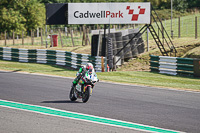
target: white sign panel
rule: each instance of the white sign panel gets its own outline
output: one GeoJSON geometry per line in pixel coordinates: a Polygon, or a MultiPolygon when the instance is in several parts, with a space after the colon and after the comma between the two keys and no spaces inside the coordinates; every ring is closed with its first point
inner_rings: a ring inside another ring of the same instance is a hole
{"type": "Polygon", "coordinates": [[[150,24],[150,19],[151,9],[150,2],[145,2],[143,3],[68,3],[68,24],[150,24]]]}

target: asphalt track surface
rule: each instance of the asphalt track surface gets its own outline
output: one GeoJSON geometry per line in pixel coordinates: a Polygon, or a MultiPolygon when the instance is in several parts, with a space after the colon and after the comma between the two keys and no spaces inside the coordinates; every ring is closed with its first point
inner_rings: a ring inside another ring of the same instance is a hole
{"type": "MultiPolygon", "coordinates": [[[[38,75],[34,75],[0,71],[0,99],[24,103],[49,107],[64,110],[81,113],[125,121],[153,126],[161,128],[181,131],[185,132],[200,133],[200,93],[196,92],[180,91],[168,89],[150,87],[116,84],[101,82],[97,83],[93,91],[93,94],[87,103],[82,103],[80,99],[76,102],[71,102],[69,99],[69,93],[72,79],[67,78],[53,77],[38,75]]],[[[19,132],[25,132],[30,131],[47,132],[54,131],[63,132],[76,130],[78,132],[106,132],[138,132],[134,130],[125,129],[96,124],[58,118],[51,116],[44,116],[40,114],[35,115],[29,112],[0,107],[0,123],[2,123],[0,129],[5,132],[14,132],[19,129],[19,132]],[[42,125],[36,130],[30,130],[34,127],[37,128],[37,125],[42,125]],[[23,123],[30,126],[23,126],[19,128],[23,123]],[[26,118],[26,122],[22,120],[26,118]],[[43,124],[47,122],[47,126],[43,124]],[[53,129],[52,125],[56,125],[53,129]],[[91,125],[91,129],[87,128],[91,125]],[[14,125],[11,129],[11,124],[14,125]],[[23,115],[20,113],[23,112],[23,115]]]]}

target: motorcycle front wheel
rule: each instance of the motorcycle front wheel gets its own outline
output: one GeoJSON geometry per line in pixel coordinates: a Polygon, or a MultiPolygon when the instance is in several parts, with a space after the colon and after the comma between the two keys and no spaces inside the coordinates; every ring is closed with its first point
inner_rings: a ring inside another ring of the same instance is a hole
{"type": "Polygon", "coordinates": [[[84,93],[83,91],[82,101],[85,103],[88,101],[90,96],[91,88],[89,85],[85,91],[84,93]]]}
{"type": "Polygon", "coordinates": [[[72,86],[71,88],[69,97],[71,101],[76,101],[77,99],[77,97],[75,95],[75,90],[72,86]]]}

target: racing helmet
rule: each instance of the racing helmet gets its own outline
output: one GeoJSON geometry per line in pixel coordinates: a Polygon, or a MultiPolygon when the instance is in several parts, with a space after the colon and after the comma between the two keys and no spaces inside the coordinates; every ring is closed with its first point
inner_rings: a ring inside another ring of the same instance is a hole
{"type": "Polygon", "coordinates": [[[93,64],[91,63],[87,63],[86,66],[86,70],[90,72],[92,72],[93,68],[93,64]]]}

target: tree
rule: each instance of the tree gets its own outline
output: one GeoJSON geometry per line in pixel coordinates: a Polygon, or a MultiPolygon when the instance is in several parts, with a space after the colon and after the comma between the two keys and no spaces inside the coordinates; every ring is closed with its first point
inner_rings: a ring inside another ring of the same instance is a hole
{"type": "Polygon", "coordinates": [[[167,0],[145,0],[143,1],[147,1],[151,2],[152,6],[156,8],[160,9],[164,7],[165,7],[166,3],[170,2],[167,0]]]}
{"type": "Polygon", "coordinates": [[[175,10],[183,12],[188,8],[188,4],[186,0],[173,0],[173,6],[175,10]]]}
{"type": "Polygon", "coordinates": [[[0,3],[0,32],[9,31],[14,31],[17,33],[19,33],[26,30],[34,29],[44,26],[45,22],[45,9],[44,4],[42,4],[37,0],[1,0],[0,3]]]}
{"type": "Polygon", "coordinates": [[[194,7],[199,8],[200,8],[199,4],[200,6],[200,1],[198,0],[186,0],[188,4],[188,7],[191,8],[196,8],[194,7]]]}
{"type": "Polygon", "coordinates": [[[16,5],[14,5],[13,3],[17,2],[16,1],[17,0],[10,0],[8,3],[7,0],[2,0],[0,3],[1,7],[0,5],[0,30],[1,32],[8,31],[10,32],[15,31],[18,33],[23,30],[25,29],[24,22],[25,22],[25,18],[22,15],[19,10],[17,10],[15,6],[20,3],[16,3],[16,5]]]}
{"type": "Polygon", "coordinates": [[[39,27],[43,27],[45,23],[45,8],[44,4],[39,3],[38,0],[26,0],[25,7],[23,11],[23,15],[26,19],[26,29],[30,31],[32,29],[37,29],[39,27]]]}

